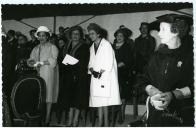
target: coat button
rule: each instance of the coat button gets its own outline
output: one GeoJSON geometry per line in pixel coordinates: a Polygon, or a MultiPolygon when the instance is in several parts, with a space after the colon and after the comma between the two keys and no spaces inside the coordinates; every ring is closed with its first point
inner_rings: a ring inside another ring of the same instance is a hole
{"type": "Polygon", "coordinates": [[[104,88],[104,85],[101,85],[101,88],[104,88]]]}

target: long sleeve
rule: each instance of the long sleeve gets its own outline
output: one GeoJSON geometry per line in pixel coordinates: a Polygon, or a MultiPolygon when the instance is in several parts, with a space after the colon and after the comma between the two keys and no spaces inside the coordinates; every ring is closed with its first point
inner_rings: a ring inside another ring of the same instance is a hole
{"type": "Polygon", "coordinates": [[[133,59],[133,52],[132,45],[131,44],[127,44],[126,47],[126,49],[124,49],[124,56],[123,54],[124,57],[122,61],[124,62],[126,67],[132,69],[133,69],[134,60],[133,59]]]}
{"type": "Polygon", "coordinates": [[[138,81],[137,85],[140,86],[141,90],[145,91],[145,89],[147,85],[151,85],[152,83],[152,81],[150,77],[149,71],[150,67],[150,62],[145,69],[144,72],[144,74],[140,76],[138,76],[138,81]]]}
{"type": "Polygon", "coordinates": [[[77,72],[75,73],[80,74],[86,74],[87,69],[89,60],[89,49],[88,48],[84,43],[82,47],[81,45],[81,47],[78,51],[77,55],[76,55],[79,60],[79,62],[75,65],[74,66],[77,72]]]}
{"type": "Polygon", "coordinates": [[[58,51],[57,47],[53,45],[51,47],[51,56],[52,57],[48,58],[48,60],[50,64],[51,67],[52,65],[53,69],[55,67],[57,63],[58,51]]]}
{"type": "Polygon", "coordinates": [[[92,64],[93,56],[92,54],[94,54],[92,51],[91,47],[90,50],[90,57],[88,65],[88,70],[88,74],[92,74],[91,73],[89,69],[92,68],[92,64]]]}
{"type": "MultiPolygon", "coordinates": [[[[101,67],[101,69],[106,70],[104,71],[110,72],[112,70],[114,59],[113,61],[114,57],[114,52],[112,46],[108,43],[109,44],[105,44],[104,49],[103,47],[103,51],[101,51],[103,56],[102,56],[104,59],[104,61],[101,67]]],[[[103,42],[105,43],[107,42],[103,42]]]]}
{"type": "Polygon", "coordinates": [[[38,61],[37,55],[38,53],[37,54],[38,50],[37,51],[38,47],[34,47],[36,48],[33,48],[32,52],[31,52],[29,60],[33,60],[38,61]]]}

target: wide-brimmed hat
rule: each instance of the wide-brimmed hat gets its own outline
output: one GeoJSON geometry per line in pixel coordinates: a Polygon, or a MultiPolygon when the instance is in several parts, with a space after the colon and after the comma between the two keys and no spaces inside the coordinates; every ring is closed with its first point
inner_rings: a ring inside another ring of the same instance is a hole
{"type": "Polygon", "coordinates": [[[151,30],[155,30],[159,31],[160,22],[164,22],[171,23],[177,20],[182,20],[186,22],[186,24],[190,26],[193,25],[193,18],[190,16],[183,15],[177,14],[176,14],[170,13],[172,14],[167,14],[156,17],[157,20],[151,23],[150,24],[150,28],[151,30]]]}
{"type": "Polygon", "coordinates": [[[51,37],[52,34],[49,28],[45,26],[39,26],[35,34],[36,37],[38,37],[38,33],[41,32],[46,32],[50,34],[51,37]]]}

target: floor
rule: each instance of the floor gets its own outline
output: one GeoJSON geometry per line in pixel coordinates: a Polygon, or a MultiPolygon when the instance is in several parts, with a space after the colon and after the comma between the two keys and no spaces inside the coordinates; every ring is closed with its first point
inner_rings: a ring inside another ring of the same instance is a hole
{"type": "MultiPolygon", "coordinates": [[[[140,118],[142,116],[134,117],[132,116],[134,115],[126,115],[125,118],[124,122],[122,124],[118,124],[118,121],[115,126],[116,127],[127,127],[130,122],[133,122],[140,118]]],[[[58,124],[57,121],[56,117],[55,119],[55,114],[52,114],[52,120],[50,124],[50,126],[59,127],[63,127],[67,126],[65,124],[65,120],[62,124],[58,124]]],[[[84,122],[85,121],[80,121],[79,123],[79,127],[92,127],[92,123],[91,123],[89,118],[87,118],[86,126],[84,122]]],[[[96,127],[97,125],[97,119],[95,125],[96,127]]]]}

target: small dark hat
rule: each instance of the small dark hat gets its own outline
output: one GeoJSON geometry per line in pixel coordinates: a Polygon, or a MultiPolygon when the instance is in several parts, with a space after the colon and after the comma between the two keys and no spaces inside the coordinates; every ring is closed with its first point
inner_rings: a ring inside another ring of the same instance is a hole
{"type": "Polygon", "coordinates": [[[159,28],[160,22],[173,23],[177,21],[177,20],[179,21],[183,21],[190,26],[193,25],[193,18],[189,16],[176,14],[167,14],[160,16],[156,17],[157,20],[151,23],[150,24],[150,30],[158,30],[159,32],[159,28]]]}
{"type": "Polygon", "coordinates": [[[84,36],[82,27],[78,26],[74,26],[72,27],[68,30],[69,32],[69,36],[71,39],[72,32],[76,30],[78,30],[80,34],[80,38],[84,38],[82,37],[84,36]]]}
{"type": "Polygon", "coordinates": [[[114,34],[115,39],[118,33],[122,33],[126,38],[130,37],[132,35],[132,31],[130,29],[123,27],[124,28],[119,28],[114,34]]]}

